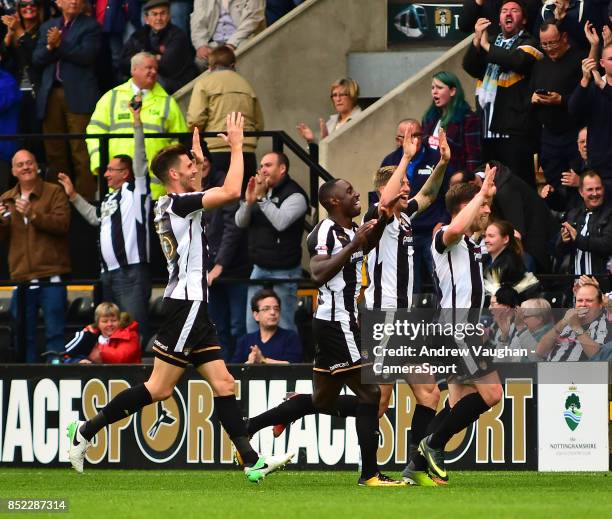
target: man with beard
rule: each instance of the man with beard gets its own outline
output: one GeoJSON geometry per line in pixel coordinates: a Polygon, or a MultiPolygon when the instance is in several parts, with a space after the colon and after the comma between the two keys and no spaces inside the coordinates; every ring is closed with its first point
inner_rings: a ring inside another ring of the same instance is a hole
{"type": "Polygon", "coordinates": [[[203,213],[239,199],[244,170],[242,151],[243,135],[243,118],[239,112],[227,115],[227,135],[220,134],[231,149],[231,163],[224,184],[201,193],[203,156],[197,129],[193,135],[193,155],[182,145],[167,146],[158,153],[152,163],[152,171],[161,181],[169,194],[160,198],[155,208],[155,225],[168,263],[169,279],[164,295],[163,314],[165,319],[154,343],[155,360],[152,373],[146,382],[132,387],[120,393],[94,417],[86,422],[76,421],[69,424],[68,433],[70,441],[69,458],[74,469],[82,473],[85,454],[93,438],[102,428],[136,412],[148,405],[171,397],[175,387],[190,363],[212,387],[217,415],[241,457],[247,479],[252,482],[259,482],[271,473],[288,463],[292,456],[259,456],[251,447],[242,414],[235,397],[234,381],[223,360],[214,325],[209,318],[207,308],[207,280],[205,267],[208,262],[208,251],[203,219],[203,213]]]}

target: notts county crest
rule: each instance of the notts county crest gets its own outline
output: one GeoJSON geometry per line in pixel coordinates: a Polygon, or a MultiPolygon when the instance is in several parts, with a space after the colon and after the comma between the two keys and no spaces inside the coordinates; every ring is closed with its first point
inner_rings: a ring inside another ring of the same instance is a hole
{"type": "Polygon", "coordinates": [[[436,8],[434,14],[435,26],[438,33],[442,39],[446,37],[450,30],[452,17],[451,10],[447,8],[436,8]]]}

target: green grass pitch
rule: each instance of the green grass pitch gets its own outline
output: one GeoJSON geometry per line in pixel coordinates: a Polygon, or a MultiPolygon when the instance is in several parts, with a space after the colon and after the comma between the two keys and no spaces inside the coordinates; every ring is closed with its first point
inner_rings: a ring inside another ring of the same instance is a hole
{"type": "Polygon", "coordinates": [[[116,519],[129,518],[250,518],[306,518],[313,519],[334,518],[367,519],[399,518],[519,518],[524,519],[566,517],[573,519],[585,517],[598,518],[612,517],[612,477],[605,473],[451,472],[451,485],[446,487],[364,488],[356,486],[358,473],[342,471],[310,472],[288,470],[272,475],[260,484],[248,483],[240,470],[229,471],[199,470],[188,471],[156,470],[146,471],[124,470],[99,470],[86,467],[86,473],[79,475],[69,469],[0,469],[0,498],[68,498],[70,509],[68,513],[42,514],[12,513],[10,517],[66,517],[116,519]]]}

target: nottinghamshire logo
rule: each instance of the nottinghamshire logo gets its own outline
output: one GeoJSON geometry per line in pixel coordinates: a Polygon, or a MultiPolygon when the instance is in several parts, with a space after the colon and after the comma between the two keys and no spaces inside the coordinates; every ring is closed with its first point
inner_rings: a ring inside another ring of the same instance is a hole
{"type": "Polygon", "coordinates": [[[564,415],[565,421],[569,428],[574,432],[580,423],[582,415],[580,398],[579,397],[576,386],[572,385],[569,388],[566,398],[564,415]]]}

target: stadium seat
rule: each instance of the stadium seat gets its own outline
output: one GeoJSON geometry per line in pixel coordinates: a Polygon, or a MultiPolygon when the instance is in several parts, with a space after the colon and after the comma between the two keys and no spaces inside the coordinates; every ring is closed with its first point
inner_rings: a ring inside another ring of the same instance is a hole
{"type": "Polygon", "coordinates": [[[552,291],[550,292],[543,292],[542,296],[549,302],[552,308],[563,308],[570,304],[571,304],[571,300],[565,292],[561,291],[552,291]]]}

